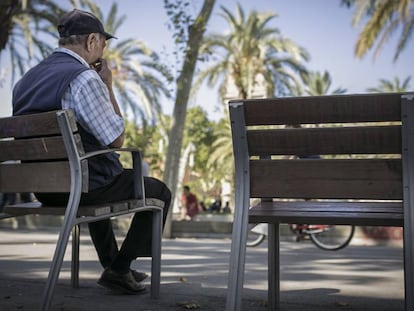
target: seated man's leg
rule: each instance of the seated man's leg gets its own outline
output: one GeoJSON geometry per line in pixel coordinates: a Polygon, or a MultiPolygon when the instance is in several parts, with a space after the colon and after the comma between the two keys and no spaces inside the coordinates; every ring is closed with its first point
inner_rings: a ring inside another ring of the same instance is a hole
{"type": "MultiPolygon", "coordinates": [[[[88,223],[89,231],[101,264],[106,269],[114,261],[118,253],[118,247],[112,227],[111,219],[104,219],[99,221],[88,223]]],[[[67,205],[69,194],[67,193],[35,193],[36,198],[45,205],[50,206],[62,206],[62,208],[67,205]]],[[[93,204],[107,202],[109,201],[107,196],[111,194],[106,188],[99,189],[93,192],[81,195],[81,204],[93,204]]]]}
{"type": "MultiPolygon", "coordinates": [[[[121,247],[119,257],[130,260],[130,262],[140,256],[151,256],[152,226],[152,212],[148,211],[136,213],[133,218],[127,235],[121,247]]],[[[164,227],[171,200],[171,192],[165,184],[157,179],[149,177],[144,177],[146,196],[159,199],[165,203],[165,206],[163,210],[163,227],[164,227]]]]}
{"type": "MultiPolygon", "coordinates": [[[[115,249],[113,239],[113,233],[112,228],[108,224],[104,224],[100,221],[89,225],[91,233],[93,237],[94,243],[104,267],[107,267],[107,261],[103,258],[112,258],[111,268],[117,271],[122,272],[128,271],[131,263],[134,260],[139,256],[149,256],[151,252],[152,228],[152,212],[147,211],[136,213],[133,217],[129,230],[120,250],[115,257],[113,255],[115,249]]],[[[97,190],[85,195],[82,199],[82,203],[86,203],[91,204],[96,203],[129,199],[134,197],[133,180],[133,174],[131,170],[125,170],[115,181],[106,187],[97,190]]],[[[156,198],[161,200],[165,203],[165,207],[163,211],[163,225],[165,222],[171,201],[171,193],[167,186],[159,180],[151,177],[144,177],[145,191],[146,197],[156,198]]]]}
{"type": "Polygon", "coordinates": [[[89,230],[91,238],[93,242],[99,258],[101,265],[105,268],[109,267],[113,262],[118,254],[118,248],[112,226],[112,223],[110,219],[104,219],[96,222],[88,223],[89,230]]]}
{"type": "MultiPolygon", "coordinates": [[[[91,236],[101,263],[105,269],[99,281],[101,285],[111,288],[113,286],[130,294],[137,292],[141,292],[145,288],[140,285],[135,283],[133,278],[142,278],[143,273],[137,276],[137,271],[132,271],[136,274],[131,274],[130,267],[131,262],[139,256],[147,255],[151,255],[152,216],[152,212],[147,212],[136,213],[133,217],[129,231],[119,252],[111,223],[109,219],[99,221],[88,224],[91,236]]],[[[96,204],[129,199],[134,198],[134,186],[132,170],[125,170],[122,174],[117,177],[111,184],[88,193],[83,194],[81,198],[81,204],[96,204]]],[[[171,200],[171,193],[164,183],[154,178],[148,177],[144,177],[146,196],[162,200],[165,204],[163,219],[163,225],[165,222],[171,200]]],[[[38,199],[44,203],[50,205],[54,205],[60,203],[59,205],[66,205],[68,194],[47,194],[45,195],[39,195],[38,199]]]]}

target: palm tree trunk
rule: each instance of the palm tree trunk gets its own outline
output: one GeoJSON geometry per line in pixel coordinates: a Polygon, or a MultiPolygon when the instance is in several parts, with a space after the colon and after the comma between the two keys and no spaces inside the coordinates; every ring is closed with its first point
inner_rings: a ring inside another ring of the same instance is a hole
{"type": "MultiPolygon", "coordinates": [[[[177,191],[178,167],[181,154],[184,126],[186,117],[188,101],[193,79],[196,64],[206,25],[209,19],[216,0],[205,0],[202,8],[194,23],[189,28],[189,35],[184,63],[181,73],[177,80],[177,91],[174,109],[173,113],[172,124],[169,136],[169,144],[167,150],[167,154],[164,173],[164,180],[172,192],[172,202],[175,202],[175,195],[177,191]]],[[[164,237],[172,238],[172,217],[173,205],[171,207],[168,214],[164,231],[164,237]]]]}

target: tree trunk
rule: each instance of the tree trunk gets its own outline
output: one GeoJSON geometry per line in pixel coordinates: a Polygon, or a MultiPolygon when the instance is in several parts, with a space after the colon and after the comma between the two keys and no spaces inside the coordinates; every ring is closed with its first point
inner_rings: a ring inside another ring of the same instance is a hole
{"type": "MultiPolygon", "coordinates": [[[[177,90],[170,133],[164,172],[164,181],[170,189],[172,194],[172,205],[175,200],[175,196],[177,189],[179,160],[181,156],[182,142],[188,102],[190,92],[199,51],[207,24],[214,6],[215,0],[205,0],[202,8],[194,23],[189,28],[189,36],[186,51],[185,58],[181,72],[177,80],[177,90]]],[[[168,238],[172,238],[172,218],[173,206],[171,206],[168,214],[164,231],[164,237],[168,238]]]]}

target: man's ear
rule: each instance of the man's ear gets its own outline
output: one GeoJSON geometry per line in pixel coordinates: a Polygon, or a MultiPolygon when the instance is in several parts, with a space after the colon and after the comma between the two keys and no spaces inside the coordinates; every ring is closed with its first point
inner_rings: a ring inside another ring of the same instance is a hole
{"type": "Polygon", "coordinates": [[[97,34],[93,33],[92,33],[88,35],[86,42],[86,48],[89,53],[93,48],[94,46],[97,42],[98,38],[97,39],[97,34]]]}

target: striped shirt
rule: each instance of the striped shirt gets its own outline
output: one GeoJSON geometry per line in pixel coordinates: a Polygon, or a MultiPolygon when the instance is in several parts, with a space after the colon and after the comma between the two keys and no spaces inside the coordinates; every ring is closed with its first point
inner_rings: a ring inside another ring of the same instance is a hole
{"type": "MultiPolygon", "coordinates": [[[[117,138],[121,135],[124,130],[124,121],[122,117],[116,114],[110,100],[109,91],[98,74],[95,70],[86,70],[80,74],[72,81],[62,97],[62,108],[65,109],[71,108],[74,112],[75,118],[82,127],[94,136],[101,143],[105,146],[109,145],[117,138]]],[[[59,47],[54,51],[65,53],[70,55],[78,60],[83,64],[89,68],[90,67],[84,59],[74,52],[65,48],[59,47]]]]}

